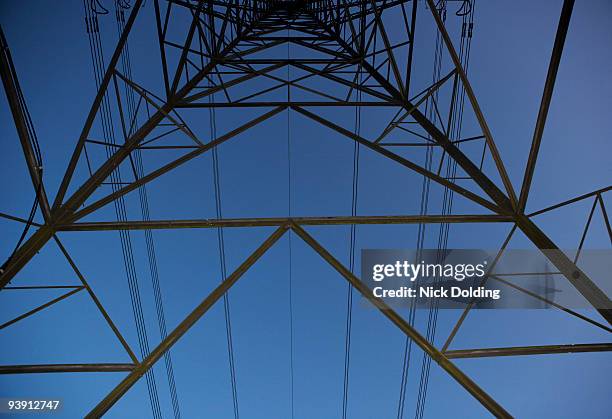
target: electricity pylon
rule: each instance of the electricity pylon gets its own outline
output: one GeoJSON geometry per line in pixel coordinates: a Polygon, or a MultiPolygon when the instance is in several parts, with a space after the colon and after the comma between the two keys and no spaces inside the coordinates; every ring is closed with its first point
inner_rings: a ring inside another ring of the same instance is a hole
{"type": "MultiPolygon", "coordinates": [[[[574,1],[564,0],[522,186],[513,185],[444,21],[444,12],[431,0],[424,2],[395,0],[279,1],[236,0],[224,1],[171,0],[167,4],[154,0],[162,89],[158,95],[119,66],[144,1],[137,0],[126,18],[115,49],[99,81],[98,90],[57,193],[51,201],[44,186],[25,104],[4,38],[1,64],[2,79],[44,222],[33,226],[34,230],[3,267],[0,282],[2,289],[50,241],[56,242],[83,284],[60,299],[86,289],[134,363],[0,366],[4,373],[83,371],[129,371],[128,375],[88,414],[93,418],[102,415],[135,384],[240,278],[289,229],[306,242],[344,278],[487,409],[499,417],[511,417],[505,409],[453,363],[453,358],[612,350],[611,344],[563,345],[447,350],[472,306],[467,306],[442,349],[434,346],[390,306],[372,296],[367,287],[304,229],[310,225],[388,224],[505,223],[524,234],[537,248],[542,249],[555,267],[600,314],[605,324],[573,312],[569,313],[610,332],[612,305],[607,295],[539,228],[533,216],[584,199],[594,198],[611,230],[602,195],[611,189],[605,188],[529,215],[525,210],[574,1]],[[447,189],[477,208],[473,214],[356,216],[120,221],[87,222],[82,219],[259,124],[289,110],[329,129],[447,189]],[[72,231],[135,230],[252,227],[277,226],[276,230],[143,359],[138,360],[57,236],[60,232],[72,231]],[[427,8],[453,66],[448,73],[415,95],[411,80],[417,10],[420,6],[427,8]],[[213,139],[199,138],[180,115],[182,109],[248,108],[260,114],[213,139]],[[320,113],[325,107],[388,107],[397,112],[376,138],[366,138],[320,113]],[[132,178],[100,196],[101,187],[118,169],[130,167],[137,155],[153,149],[184,153],[147,173],[134,172],[132,178]],[[467,182],[460,183],[395,151],[399,147],[432,146],[442,158],[455,162],[467,182]],[[452,138],[449,127],[456,111],[452,104],[458,91],[464,92],[481,134],[470,139],[452,138]],[[121,142],[111,143],[92,134],[96,121],[107,111],[120,123],[121,142]],[[444,88],[451,90],[446,105],[439,99],[433,106],[448,109],[448,122],[423,107],[444,88]],[[480,153],[472,154],[460,147],[464,141],[481,140],[493,171],[483,169],[480,153]],[[389,133],[401,130],[408,123],[420,144],[386,142],[389,133]],[[94,168],[85,153],[97,144],[111,149],[94,168]],[[188,143],[179,145],[163,143],[168,136],[159,130],[164,127],[183,134],[188,143]],[[92,173],[85,180],[77,181],[75,171],[86,159],[92,173]],[[291,57],[284,56],[288,43],[293,47],[291,57]],[[137,98],[129,113],[129,96],[137,98]],[[282,75],[291,67],[293,78],[282,75]],[[120,88],[130,92],[121,96],[120,88]]],[[[96,31],[97,15],[88,21],[90,31],[96,31]]]]}

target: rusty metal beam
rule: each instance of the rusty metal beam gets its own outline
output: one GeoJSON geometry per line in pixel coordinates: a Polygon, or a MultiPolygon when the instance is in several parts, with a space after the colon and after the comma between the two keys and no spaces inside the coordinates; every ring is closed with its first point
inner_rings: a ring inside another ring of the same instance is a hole
{"type": "Polygon", "coordinates": [[[444,353],[446,357],[450,359],[473,358],[491,357],[512,356],[538,355],[553,354],[581,353],[592,352],[608,352],[612,351],[612,343],[596,343],[592,344],[571,344],[553,345],[533,346],[511,347],[473,349],[450,350],[444,353]]]}
{"type": "Polygon", "coordinates": [[[4,365],[0,366],[0,374],[21,374],[44,373],[63,373],[86,372],[128,372],[133,370],[136,365],[128,363],[92,363],[88,364],[47,364],[25,365],[4,365]]]}
{"type": "Polygon", "coordinates": [[[57,226],[58,231],[90,231],[168,229],[201,228],[236,227],[254,227],[277,226],[290,221],[300,225],[316,225],[385,224],[410,224],[427,223],[431,224],[450,223],[472,223],[513,222],[512,216],[490,214],[476,215],[409,215],[387,216],[339,216],[317,217],[296,217],[219,219],[163,220],[112,222],[83,222],[61,225],[57,226]]]}

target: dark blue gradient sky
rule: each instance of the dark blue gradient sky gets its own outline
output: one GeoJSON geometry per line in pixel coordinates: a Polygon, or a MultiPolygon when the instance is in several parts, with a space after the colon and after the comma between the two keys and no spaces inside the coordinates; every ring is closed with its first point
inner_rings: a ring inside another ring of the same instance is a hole
{"type": "MultiPolygon", "coordinates": [[[[575,6],[528,205],[529,212],[611,184],[612,177],[611,147],[612,67],[612,4],[607,0],[581,0],[575,6]]],[[[219,147],[224,217],[287,216],[287,121],[292,149],[292,214],[297,215],[349,215],[351,210],[353,143],[293,112],[284,112],[219,147]]],[[[95,94],[81,1],[0,2],[0,18],[38,134],[44,158],[46,190],[54,196],[95,94]]],[[[520,188],[562,1],[480,1],[477,5],[469,75],[515,187],[520,188]]],[[[243,418],[284,418],[289,417],[289,369],[288,236],[283,237],[233,288],[230,295],[240,412],[243,418]]],[[[340,276],[294,235],[292,245],[295,382],[295,418],[336,418],[341,416],[347,283],[340,276]]],[[[608,418],[612,411],[609,387],[612,355],[606,353],[463,360],[456,363],[517,418],[608,418]]],[[[80,294],[0,332],[1,364],[124,362],[130,361],[85,293],[80,294]]],[[[349,418],[396,418],[405,337],[378,312],[356,305],[353,314],[349,418]]],[[[222,305],[218,304],[171,350],[183,417],[233,418],[222,305]]],[[[168,329],[172,328],[220,282],[215,230],[154,231],[168,329]]],[[[484,310],[471,312],[451,348],[464,348],[600,342],[610,341],[605,332],[556,310],[484,310]]],[[[59,236],[134,350],[138,345],[117,232],[64,233],[59,236]]],[[[152,183],[148,189],[152,219],[215,217],[211,156],[206,154],[152,183]]],[[[421,181],[414,173],[365,149],[361,152],[358,214],[412,214],[418,212],[421,181]]],[[[81,417],[121,380],[124,373],[0,376],[0,397],[62,397],[66,403],[61,417],[81,417]]],[[[0,99],[1,150],[0,155],[0,211],[25,217],[34,196],[5,96],[0,99]]],[[[488,418],[488,412],[438,366],[432,363],[425,417],[435,418],[488,418]]],[[[134,77],[160,94],[159,54],[155,36],[153,2],[147,2],[130,41],[134,77]]],[[[54,244],[50,242],[14,280],[14,285],[76,283],[76,278],[54,244]]],[[[561,248],[576,248],[592,202],[587,200],[535,219],[561,248]]],[[[357,248],[414,248],[418,226],[358,226],[357,248]]],[[[510,225],[451,225],[449,247],[493,249],[501,245],[510,225]]],[[[132,233],[134,249],[151,347],[160,341],[142,233],[132,233]]],[[[423,6],[418,17],[415,92],[431,83],[433,23],[423,6]]],[[[273,229],[225,230],[228,271],[232,271],[273,229]]],[[[55,292],[0,292],[0,315],[3,322],[59,294],[55,292]]],[[[143,379],[111,409],[107,417],[136,418],[151,416],[143,379]]],[[[349,264],[349,227],[312,227],[307,230],[344,263],[349,264]]],[[[406,401],[406,418],[413,415],[423,354],[414,348],[406,401]]],[[[19,224],[0,219],[0,257],[10,254],[22,228],[19,224]]],[[[601,215],[597,212],[584,246],[597,249],[610,247],[601,215]]],[[[435,343],[441,346],[460,313],[448,309],[439,313],[435,343]]],[[[162,361],[154,367],[164,414],[172,416],[162,361]]],[[[184,112],[185,118],[202,137],[208,135],[208,112],[184,112]]],[[[370,133],[388,111],[362,110],[362,133],[370,133]]],[[[353,109],[342,111],[319,110],[350,129],[355,114],[353,109]]],[[[111,14],[105,24],[105,54],[109,57],[117,35],[111,14]]],[[[218,133],[226,132],[236,125],[235,113],[217,112],[218,133]]],[[[152,170],[169,156],[145,155],[145,169],[152,170]]],[[[88,220],[114,220],[113,206],[107,206],[88,220]]],[[[456,197],[455,213],[472,213],[476,207],[456,197]]],[[[517,233],[509,245],[515,248],[531,248],[527,239],[517,233]]],[[[424,334],[428,313],[419,311],[415,325],[424,334]]],[[[139,217],[137,200],[128,200],[130,219],[139,217]]],[[[437,227],[429,227],[428,247],[436,246],[437,227]]],[[[465,135],[475,131],[474,117],[467,115],[465,135]]],[[[75,186],[87,176],[82,164],[75,175],[75,186]]],[[[240,122],[260,113],[249,109],[239,116],[240,122]]]]}

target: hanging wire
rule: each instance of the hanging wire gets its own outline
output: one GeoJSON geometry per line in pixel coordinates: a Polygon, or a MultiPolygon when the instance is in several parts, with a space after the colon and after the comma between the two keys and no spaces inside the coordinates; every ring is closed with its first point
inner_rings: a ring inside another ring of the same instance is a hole
{"type": "MultiPolygon", "coordinates": [[[[290,341],[290,404],[291,418],[293,419],[295,415],[294,400],[294,333],[293,310],[293,295],[292,240],[292,230],[288,231],[288,248],[289,268],[288,266],[289,288],[288,292],[289,300],[290,341]]],[[[290,106],[287,109],[287,160],[288,180],[287,184],[288,198],[288,216],[292,217],[292,185],[291,144],[290,115],[290,106]]],[[[289,79],[290,81],[290,66],[287,64],[287,102],[291,102],[289,79]]],[[[290,57],[290,43],[287,41],[287,61],[290,57]]],[[[287,28],[287,37],[289,37],[289,28],[287,28]]]]}
{"type": "MultiPolygon", "coordinates": [[[[474,2],[470,2],[468,13],[456,15],[462,16],[462,33],[460,45],[460,62],[466,73],[468,71],[474,15],[474,2]]],[[[459,85],[459,94],[454,94],[450,112],[452,120],[448,135],[451,141],[461,138],[461,133],[466,94],[464,86],[459,85]]],[[[424,415],[431,365],[431,357],[426,355],[423,359],[415,417],[417,419],[422,419],[424,415]]],[[[435,339],[439,309],[439,301],[435,298],[431,304],[429,314],[426,338],[432,343],[435,339]]],[[[437,259],[441,261],[447,253],[450,224],[443,223],[439,226],[437,259]]],[[[454,192],[448,188],[444,188],[443,200],[441,213],[445,215],[452,213],[454,192]]],[[[455,159],[448,159],[446,163],[446,176],[451,182],[455,182],[458,165],[455,159]]]]}
{"type": "MultiPolygon", "coordinates": [[[[223,293],[223,301],[229,369],[230,371],[230,380],[232,395],[232,402],[234,418],[239,419],[239,410],[234,350],[230,307],[229,292],[223,293]]],[[[215,206],[217,219],[222,219],[222,205],[220,179],[220,168],[218,151],[217,147],[212,147],[213,178],[215,197],[215,206]]],[[[217,239],[219,254],[220,268],[223,282],[227,279],[226,259],[224,237],[224,232],[222,227],[217,227],[217,239]]],[[[211,141],[215,141],[217,137],[216,117],[215,106],[209,107],[209,120],[211,135],[211,141]]],[[[214,40],[216,36],[214,32],[214,17],[212,13],[213,4],[209,2],[208,7],[210,8],[209,19],[209,25],[205,25],[205,32],[209,39],[214,40]]],[[[214,93],[209,96],[209,103],[213,104],[215,100],[215,95],[214,93]]],[[[208,78],[208,87],[212,88],[212,81],[208,78]]],[[[202,46],[200,41],[199,45],[200,51],[202,46]]],[[[201,53],[201,58],[203,61],[203,56],[201,53]]]]}
{"type": "MultiPolygon", "coordinates": [[[[425,372],[427,368],[428,357],[425,353],[423,356],[419,380],[419,388],[415,410],[415,418],[420,416],[423,403],[423,397],[425,378],[425,372]]],[[[438,79],[441,75],[441,71],[444,48],[444,46],[441,34],[438,30],[436,33],[436,54],[434,62],[434,79],[438,79]]],[[[435,118],[436,104],[439,94],[438,90],[428,101],[427,106],[428,118],[435,118]]],[[[431,339],[432,317],[433,307],[429,308],[426,335],[427,339],[431,339]]],[[[428,170],[431,170],[431,166],[433,161],[433,146],[428,146],[429,151],[428,170]]],[[[420,232],[422,233],[419,250],[422,250],[425,245],[425,224],[420,232]]],[[[440,5],[439,13],[444,16],[444,21],[446,17],[446,1],[443,1],[440,5]]],[[[427,189],[423,198],[427,208],[429,197],[429,189],[430,183],[428,178],[427,189]]],[[[446,192],[443,197],[446,199],[446,192]]]]}
{"type": "MultiPolygon", "coordinates": [[[[239,419],[239,411],[235,365],[235,358],[233,345],[229,293],[228,291],[223,294],[223,301],[229,365],[232,394],[233,410],[235,419],[239,419]]],[[[222,219],[222,208],[219,161],[218,151],[217,147],[212,147],[213,175],[216,213],[217,219],[222,219]]],[[[217,227],[217,234],[222,281],[227,280],[226,260],[223,227],[217,227]]],[[[209,107],[209,119],[211,130],[211,141],[217,140],[216,115],[214,106],[209,107]]],[[[215,95],[214,93],[209,96],[209,103],[214,103],[215,95]]],[[[211,38],[215,35],[210,28],[209,31],[211,38]]]]}
{"type": "MultiPolygon", "coordinates": [[[[143,360],[150,353],[146,328],[146,324],[143,312],[131,240],[130,231],[119,231],[125,269],[129,287],[131,304],[135,320],[140,352],[143,360]]],[[[108,13],[100,13],[90,1],[84,0],[87,30],[96,86],[99,90],[105,70],[101,40],[99,32],[98,15],[108,13]]],[[[104,138],[106,143],[106,150],[107,158],[111,157],[115,150],[116,143],[110,101],[106,91],[101,102],[99,114],[104,138]]],[[[161,419],[162,415],[154,372],[151,368],[145,375],[153,419],[161,419]]],[[[123,196],[114,201],[116,217],[118,221],[127,221],[127,212],[123,196]]],[[[117,191],[122,183],[120,170],[117,168],[110,173],[112,192],[117,191]]]]}
{"type": "MultiPolygon", "coordinates": [[[[145,233],[145,238],[148,262],[154,296],[159,331],[162,341],[167,337],[167,329],[155,249],[155,245],[152,231],[147,229],[145,233]]],[[[169,388],[172,407],[175,419],[181,419],[179,398],[177,392],[172,360],[170,351],[165,351],[164,356],[164,361],[169,388]]],[[[124,82],[128,121],[132,121],[130,129],[135,130],[137,126],[137,106],[134,91],[124,82]]],[[[128,1],[115,0],[115,6],[118,36],[123,33],[125,26],[125,11],[131,7],[128,1]]],[[[146,221],[150,220],[150,214],[146,184],[138,188],[142,219],[146,221]]],[[[121,55],[122,71],[128,79],[132,79],[132,72],[129,48],[127,40],[121,55]]],[[[137,148],[134,152],[135,168],[136,178],[141,178],[145,175],[141,151],[137,148]]],[[[134,133],[129,131],[126,135],[130,136],[134,133]]]]}
{"type": "MultiPolygon", "coordinates": [[[[404,344],[404,348],[399,400],[397,414],[397,419],[402,419],[404,416],[406,396],[410,365],[412,357],[413,340],[407,337],[404,344]]],[[[443,41],[440,33],[438,30],[436,37],[432,79],[434,83],[440,79],[442,63],[443,41]]],[[[424,177],[422,182],[419,214],[422,216],[427,214],[429,206],[429,201],[431,181],[429,177],[424,177]]],[[[421,260],[422,252],[425,246],[425,236],[427,224],[419,223],[417,232],[416,255],[417,260],[421,260]]],[[[429,97],[425,103],[425,112],[430,121],[435,115],[435,102],[438,96],[438,90],[434,94],[429,97]]],[[[425,169],[432,171],[434,148],[429,141],[425,153],[425,169]]],[[[416,310],[417,302],[413,299],[410,304],[408,319],[408,323],[413,327],[416,320],[416,310]]],[[[446,2],[442,0],[437,3],[436,7],[444,22],[446,18],[446,2]]]]}
{"type": "MultiPolygon", "coordinates": [[[[345,329],[345,350],[344,371],[343,394],[342,419],[346,419],[348,414],[349,385],[350,371],[351,340],[352,334],[353,286],[349,283],[347,285],[347,309],[345,329]]],[[[360,143],[354,140],[353,159],[352,192],[351,216],[355,217],[357,215],[358,201],[359,170],[360,152],[360,143]]],[[[356,230],[356,225],[351,223],[350,232],[349,263],[349,270],[354,274],[355,268],[356,230]]],[[[355,106],[355,126],[354,131],[356,135],[360,135],[361,121],[361,106],[355,106]]],[[[359,87],[362,83],[362,67],[360,63],[357,70],[358,74],[357,76],[359,87]]],[[[360,88],[356,90],[356,98],[357,102],[361,102],[362,98],[362,92],[360,88]]]]}

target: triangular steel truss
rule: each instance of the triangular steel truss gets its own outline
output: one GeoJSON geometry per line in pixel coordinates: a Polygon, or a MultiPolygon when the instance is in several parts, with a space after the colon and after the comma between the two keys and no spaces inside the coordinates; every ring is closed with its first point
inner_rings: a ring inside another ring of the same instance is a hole
{"type": "MultiPolygon", "coordinates": [[[[525,209],[556,76],[574,2],[570,0],[564,2],[523,184],[517,195],[438,9],[432,0],[426,2],[454,65],[447,74],[419,93],[414,95],[410,81],[417,2],[396,0],[280,1],[235,0],[215,1],[171,0],[163,11],[159,1],[154,1],[165,92],[158,96],[120,69],[118,64],[143,1],[137,0],[129,14],[55,198],[51,203],[45,190],[28,129],[25,104],[19,96],[17,79],[4,38],[0,69],[8,100],[44,219],[4,267],[0,279],[0,287],[4,288],[47,242],[55,240],[83,282],[81,289],[87,289],[135,363],[117,364],[46,366],[0,366],[4,373],[67,371],[130,371],[127,377],[88,414],[97,418],[108,410],[288,229],[294,231],[437,363],[497,417],[510,417],[509,413],[452,363],[452,358],[612,350],[611,344],[536,346],[530,347],[447,350],[469,310],[468,306],[442,349],[437,349],[388,306],[374,298],[365,286],[302,227],[314,225],[506,222],[525,234],[539,250],[559,250],[556,244],[535,224],[533,216],[593,196],[603,212],[608,231],[612,235],[602,196],[610,187],[528,215],[525,209]],[[479,213],[464,215],[412,215],[120,221],[88,222],[83,218],[247,130],[287,110],[322,125],[464,197],[481,209],[479,213]],[[144,360],[137,360],[55,235],[64,231],[141,230],[256,226],[278,226],[274,233],[171,332],[144,360]],[[443,85],[463,86],[482,134],[466,139],[451,139],[444,121],[428,118],[421,105],[443,85]],[[264,112],[214,139],[206,140],[195,134],[179,113],[180,109],[215,108],[262,108],[264,112]],[[377,138],[365,138],[311,109],[317,107],[388,106],[400,109],[377,138]],[[165,149],[184,152],[158,168],[119,185],[112,192],[92,199],[119,166],[131,160],[135,152],[165,149]],[[464,172],[470,186],[464,186],[391,150],[399,146],[436,146],[464,172]],[[113,96],[117,102],[112,108],[121,121],[123,141],[116,144],[96,137],[92,131],[104,102],[113,96]],[[87,147],[108,146],[113,150],[82,184],[74,185],[75,170],[83,161],[87,147]],[[496,173],[485,173],[477,158],[461,150],[459,142],[483,140],[496,173]],[[387,137],[409,120],[425,141],[417,144],[389,142],[387,137]],[[126,98],[119,93],[119,85],[131,90],[138,100],[135,112],[148,113],[139,124],[123,115],[126,98]],[[392,39],[384,21],[391,12],[404,16],[404,39],[392,39]],[[291,45],[309,52],[308,57],[270,58],[270,52],[291,45]],[[174,19],[186,22],[183,40],[171,39],[169,25],[174,19]],[[344,89],[341,95],[307,84],[313,79],[344,89]],[[184,144],[164,144],[169,133],[182,132],[187,140],[184,144]],[[290,80],[278,75],[290,66],[298,75],[290,80]],[[279,99],[277,93],[287,91],[286,97],[279,99]]],[[[606,294],[563,252],[552,252],[551,262],[597,310],[607,323],[612,325],[612,304],[606,294]]],[[[609,327],[587,317],[583,319],[611,332],[609,327]]],[[[3,215],[17,221],[26,221],[14,216],[3,215]]]]}

